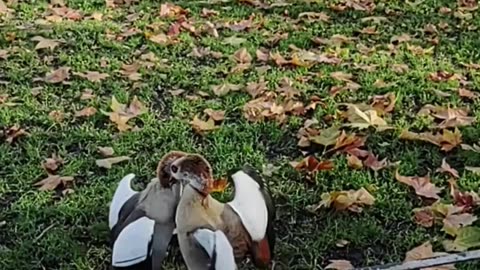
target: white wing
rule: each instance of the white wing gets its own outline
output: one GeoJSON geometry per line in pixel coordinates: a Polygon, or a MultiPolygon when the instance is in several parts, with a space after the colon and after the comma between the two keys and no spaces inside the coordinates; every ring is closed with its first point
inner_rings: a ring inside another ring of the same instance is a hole
{"type": "Polygon", "coordinates": [[[120,181],[116,190],[113,197],[112,201],[110,205],[109,214],[109,226],[111,230],[118,220],[119,213],[121,209],[125,202],[137,192],[131,189],[131,180],[136,176],[133,174],[128,174],[120,181]]]}
{"type": "Polygon", "coordinates": [[[242,170],[240,170],[231,176],[234,182],[235,188],[235,195],[233,200],[228,203],[240,217],[246,229],[254,241],[260,241],[265,237],[268,220],[268,212],[267,207],[259,186],[257,182],[242,170]]]}
{"type": "Polygon", "coordinates": [[[155,222],[147,217],[142,217],[127,225],[120,233],[113,246],[112,257],[112,265],[116,267],[124,267],[139,263],[145,260],[149,254],[149,244],[152,238],[154,230],[155,222]]]}
{"type": "Polygon", "coordinates": [[[193,236],[196,240],[205,250],[211,259],[216,252],[215,261],[215,269],[222,270],[233,270],[237,269],[233,253],[233,249],[230,243],[223,232],[220,229],[214,232],[208,229],[199,229],[194,232],[193,236]]]}

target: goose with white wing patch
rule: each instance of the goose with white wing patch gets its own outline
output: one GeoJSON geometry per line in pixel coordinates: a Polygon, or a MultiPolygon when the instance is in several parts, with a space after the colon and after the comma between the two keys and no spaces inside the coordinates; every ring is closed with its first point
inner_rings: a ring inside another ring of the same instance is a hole
{"type": "Polygon", "coordinates": [[[250,166],[246,165],[230,174],[235,187],[234,199],[228,203],[224,204],[211,197],[210,192],[213,185],[212,170],[210,164],[200,155],[191,154],[180,158],[171,164],[171,175],[184,183],[185,187],[177,209],[176,220],[178,237],[181,251],[189,270],[200,270],[209,269],[210,265],[209,258],[203,250],[199,249],[192,237],[192,233],[201,227],[214,231],[219,230],[223,231],[232,246],[235,259],[237,262],[248,256],[252,258],[253,263],[258,267],[267,267],[271,262],[273,256],[275,237],[273,225],[275,214],[275,209],[270,193],[259,174],[250,166]]]}
{"type": "Polygon", "coordinates": [[[111,232],[112,259],[111,263],[112,269],[161,269],[162,262],[166,255],[168,247],[175,230],[175,214],[182,190],[182,184],[170,176],[170,165],[177,159],[188,154],[183,152],[172,151],[163,156],[157,167],[157,177],[152,180],[142,192],[134,191],[131,187],[131,182],[135,175],[130,173],[120,181],[110,205],[109,218],[109,224],[111,232]]]}

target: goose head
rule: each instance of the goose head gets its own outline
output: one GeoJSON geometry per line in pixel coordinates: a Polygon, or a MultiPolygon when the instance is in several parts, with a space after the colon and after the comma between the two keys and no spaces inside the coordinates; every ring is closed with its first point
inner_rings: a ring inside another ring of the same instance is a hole
{"type": "Polygon", "coordinates": [[[200,155],[196,154],[189,154],[175,160],[170,166],[170,173],[174,179],[181,181],[185,185],[189,185],[195,189],[198,192],[204,196],[207,196],[210,192],[213,182],[213,175],[211,166],[207,160],[200,155]]]}
{"type": "Polygon", "coordinates": [[[162,187],[167,188],[171,187],[176,181],[177,180],[171,176],[170,171],[170,167],[172,163],[182,157],[187,156],[187,153],[179,151],[171,151],[164,155],[161,159],[158,164],[156,173],[160,183],[162,187]]]}

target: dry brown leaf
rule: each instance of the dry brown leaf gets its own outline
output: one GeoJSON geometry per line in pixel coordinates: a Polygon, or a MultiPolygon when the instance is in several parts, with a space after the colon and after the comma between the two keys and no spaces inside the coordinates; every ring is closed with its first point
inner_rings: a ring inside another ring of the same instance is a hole
{"type": "Polygon", "coordinates": [[[133,128],[129,125],[127,123],[130,119],[134,118],[146,112],[147,111],[144,105],[138,100],[137,96],[134,96],[129,106],[128,107],[124,104],[119,103],[115,97],[116,96],[112,96],[111,106],[112,112],[108,112],[102,111],[102,113],[108,116],[110,120],[117,125],[117,129],[121,132],[126,131],[133,128]]]}
{"type": "Polygon", "coordinates": [[[141,79],[141,74],[137,72],[139,70],[141,66],[138,62],[135,62],[131,64],[123,64],[122,67],[122,71],[121,69],[120,73],[125,76],[130,80],[133,81],[137,81],[141,79]]]}
{"type": "Polygon", "coordinates": [[[160,6],[160,17],[165,17],[163,18],[169,17],[167,18],[176,17],[180,15],[185,14],[188,12],[181,7],[171,3],[165,3],[160,6]]]}
{"type": "Polygon", "coordinates": [[[59,45],[59,41],[52,39],[50,39],[44,38],[40,36],[36,36],[31,39],[32,41],[36,41],[38,42],[35,47],[35,50],[38,50],[48,48],[51,50],[52,50],[59,45]]]}
{"type": "Polygon", "coordinates": [[[339,211],[348,210],[352,212],[358,213],[363,211],[363,207],[367,205],[373,205],[376,199],[364,188],[360,188],[359,190],[337,191],[332,192],[328,193],[324,193],[321,195],[322,201],[313,209],[316,210],[322,207],[328,208],[333,205],[334,208],[339,211]]]}
{"type": "Polygon", "coordinates": [[[438,128],[446,128],[464,126],[471,125],[475,121],[475,117],[468,116],[468,111],[463,109],[459,109],[436,107],[432,107],[433,111],[433,115],[435,118],[443,120],[440,124],[437,125],[438,128]]]}
{"type": "Polygon", "coordinates": [[[52,110],[48,115],[51,120],[58,123],[62,122],[64,120],[65,116],[63,112],[58,110],[52,110]]]}
{"type": "Polygon", "coordinates": [[[96,109],[93,107],[86,107],[80,110],[75,112],[75,117],[89,117],[95,115],[97,113],[97,109],[96,109]]]}
{"type": "Polygon", "coordinates": [[[204,113],[208,115],[209,117],[215,121],[221,121],[225,119],[225,111],[219,110],[215,110],[208,108],[204,110],[204,113]]]}
{"type": "Polygon", "coordinates": [[[61,165],[65,162],[61,158],[54,155],[53,154],[52,158],[47,158],[42,162],[42,166],[47,173],[49,174],[53,174],[59,167],[59,165],[61,165]]]}
{"type": "Polygon", "coordinates": [[[223,96],[227,94],[232,91],[236,91],[240,90],[243,86],[238,84],[233,84],[226,82],[225,83],[218,85],[212,86],[212,90],[216,96],[223,96]]]}
{"type": "Polygon", "coordinates": [[[347,113],[346,111],[348,121],[351,123],[344,125],[354,127],[361,129],[365,129],[371,126],[375,127],[379,130],[384,130],[392,128],[387,125],[386,121],[378,116],[377,111],[371,109],[364,111],[360,110],[359,106],[352,104],[347,104],[348,108],[347,113]]]}
{"type": "Polygon", "coordinates": [[[460,206],[464,208],[466,212],[470,212],[474,210],[474,208],[480,205],[480,197],[477,193],[472,191],[466,192],[461,192],[459,189],[455,179],[449,179],[450,193],[450,194],[453,199],[456,206],[460,206]]]}
{"type": "Polygon", "coordinates": [[[202,135],[206,132],[212,131],[218,129],[219,127],[220,126],[216,126],[214,120],[211,118],[210,118],[206,121],[201,120],[197,115],[196,115],[192,121],[190,123],[192,126],[195,132],[202,135]]]}
{"type": "Polygon", "coordinates": [[[72,177],[68,177],[56,175],[48,175],[48,177],[38,182],[33,184],[35,186],[39,186],[39,190],[42,191],[51,191],[56,189],[57,187],[61,185],[66,186],[67,184],[68,183],[73,181],[75,179],[72,177]]]}
{"type": "Polygon", "coordinates": [[[100,73],[96,71],[88,71],[84,73],[76,72],[72,73],[75,75],[86,79],[92,82],[99,82],[102,80],[103,80],[110,76],[109,75],[105,73],[100,73]]]}
{"type": "Polygon", "coordinates": [[[252,98],[256,98],[259,95],[268,90],[267,85],[268,82],[264,81],[264,77],[261,77],[258,82],[248,82],[246,87],[245,90],[249,93],[252,98]]]}
{"type": "Polygon", "coordinates": [[[363,165],[364,163],[365,167],[372,169],[375,172],[387,167],[388,165],[387,158],[382,159],[384,160],[379,161],[377,157],[373,153],[369,152],[367,158],[364,160],[363,165]]]}
{"type": "Polygon", "coordinates": [[[406,73],[409,69],[408,65],[404,64],[393,64],[392,67],[392,69],[395,73],[402,74],[406,73]]]}
{"type": "Polygon", "coordinates": [[[114,152],[114,149],[111,147],[99,147],[97,148],[100,154],[104,157],[108,157],[113,156],[114,152]]]}
{"type": "Polygon", "coordinates": [[[464,88],[459,88],[458,91],[459,96],[462,97],[472,100],[473,100],[477,99],[480,95],[476,92],[471,91],[464,88]]]}
{"type": "Polygon", "coordinates": [[[442,161],[441,167],[436,170],[436,172],[447,173],[452,176],[456,178],[459,178],[459,174],[457,170],[453,168],[447,163],[446,158],[443,158],[442,161]]]}
{"type": "Polygon", "coordinates": [[[54,84],[63,82],[69,78],[70,67],[61,67],[48,73],[46,75],[44,79],[45,82],[54,84]]]}
{"type": "Polygon", "coordinates": [[[354,169],[359,169],[363,168],[363,166],[362,162],[358,157],[354,155],[348,154],[347,157],[347,162],[348,166],[354,169]]]}
{"type": "Polygon", "coordinates": [[[340,81],[349,82],[353,79],[353,75],[348,73],[345,73],[341,71],[336,71],[338,72],[334,72],[330,73],[330,77],[331,77],[336,80],[340,81]]]}
{"type": "Polygon", "coordinates": [[[99,159],[95,162],[98,167],[109,169],[113,166],[112,165],[125,161],[130,160],[130,157],[126,156],[120,156],[118,157],[114,157],[102,159],[99,159]]]}
{"type": "Polygon", "coordinates": [[[313,156],[309,156],[298,162],[290,162],[290,163],[296,170],[301,171],[306,171],[309,173],[315,173],[319,171],[327,170],[331,170],[334,169],[334,163],[331,161],[319,161],[313,156]]]}
{"type": "MultiPolygon", "coordinates": [[[[414,248],[406,253],[406,257],[404,261],[405,262],[424,259],[431,258],[443,255],[445,255],[445,253],[443,253],[433,252],[433,248],[429,241],[426,242],[419,246],[414,248]]],[[[423,270],[452,270],[457,269],[452,265],[442,265],[442,266],[423,268],[423,270]]]]}
{"type": "Polygon", "coordinates": [[[18,126],[19,125],[15,125],[7,129],[7,130],[4,134],[6,138],[6,142],[10,144],[11,144],[18,138],[22,136],[26,136],[31,135],[23,129],[18,126]]]}
{"type": "Polygon", "coordinates": [[[396,98],[395,93],[391,92],[384,95],[378,95],[374,96],[372,102],[370,106],[376,110],[379,115],[383,115],[383,114],[392,112],[394,110],[396,102],[396,98]]]}
{"type": "Polygon", "coordinates": [[[299,20],[300,19],[305,17],[307,21],[311,22],[320,21],[325,22],[329,22],[330,18],[330,16],[323,12],[303,12],[298,15],[299,20]]]}
{"type": "Polygon", "coordinates": [[[400,136],[401,139],[412,140],[417,140],[424,141],[440,146],[443,151],[448,152],[456,147],[461,144],[462,140],[462,136],[459,130],[456,127],[453,132],[446,129],[441,131],[444,133],[438,133],[434,134],[430,132],[419,133],[411,132],[407,130],[403,130],[400,136]]]}
{"type": "Polygon", "coordinates": [[[398,181],[414,188],[416,194],[427,198],[440,199],[439,194],[444,188],[439,188],[434,185],[431,181],[428,175],[423,177],[413,176],[403,176],[399,174],[397,169],[395,173],[395,177],[398,181]]]}
{"type": "Polygon", "coordinates": [[[390,42],[395,44],[396,43],[402,43],[411,41],[411,37],[408,34],[404,33],[398,36],[394,36],[392,37],[390,42]]]}
{"type": "Polygon", "coordinates": [[[158,44],[165,45],[170,43],[171,42],[169,37],[167,35],[163,33],[159,33],[159,34],[149,36],[148,39],[153,42],[158,44]]]}
{"type": "Polygon", "coordinates": [[[93,95],[93,90],[89,89],[85,89],[82,93],[80,97],[80,100],[87,100],[92,99],[97,96],[94,93],[93,95]]]}
{"type": "Polygon", "coordinates": [[[345,270],[350,270],[354,269],[354,268],[350,261],[346,260],[330,260],[330,264],[329,264],[324,268],[326,269],[345,270]]]}
{"type": "Polygon", "coordinates": [[[7,15],[13,12],[13,9],[8,8],[4,1],[2,0],[0,0],[0,15],[5,14],[3,15],[7,15]]]}
{"type": "Polygon", "coordinates": [[[235,61],[239,63],[251,63],[252,59],[251,55],[250,54],[245,47],[238,49],[234,54],[233,56],[235,61]]]}

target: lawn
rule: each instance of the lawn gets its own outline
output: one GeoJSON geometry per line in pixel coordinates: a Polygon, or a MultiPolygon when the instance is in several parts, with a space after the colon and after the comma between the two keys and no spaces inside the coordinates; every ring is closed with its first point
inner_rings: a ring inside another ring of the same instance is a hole
{"type": "MultiPolygon", "coordinates": [[[[454,240],[462,225],[457,223],[452,230],[445,230],[441,216],[432,221],[415,218],[414,208],[428,207],[437,200],[445,206],[456,204],[470,219],[465,226],[475,228],[476,201],[473,193],[479,190],[480,170],[479,125],[475,120],[480,114],[480,41],[478,34],[480,23],[476,1],[428,0],[418,1],[350,0],[263,2],[252,0],[173,1],[167,4],[156,1],[109,1],[98,0],[2,1],[0,8],[0,269],[107,269],[110,257],[108,221],[108,205],[119,180],[128,173],[136,174],[135,187],[140,190],[154,176],[157,162],[169,150],[179,150],[200,153],[211,162],[216,178],[224,177],[227,170],[248,162],[266,174],[277,206],[275,269],[322,269],[334,259],[349,260],[355,267],[402,261],[407,251],[429,240],[435,251],[444,251],[444,240],[454,240]],[[365,198],[352,198],[352,191],[330,205],[325,195],[332,191],[361,190],[376,198],[365,205],[365,198]],[[131,158],[105,168],[95,162],[108,156],[131,158]],[[310,169],[292,166],[309,155],[310,169]],[[454,170],[439,170],[444,159],[454,170]],[[457,184],[456,196],[452,196],[452,182],[457,184]],[[399,175],[428,178],[394,177],[397,169],[399,175]],[[313,157],[321,163],[312,169],[313,157]]],[[[177,249],[166,261],[167,269],[184,269],[177,249]]],[[[458,269],[480,269],[480,263],[457,264],[458,269]]],[[[230,192],[223,194],[213,194],[219,199],[228,200],[230,192]]]]}

